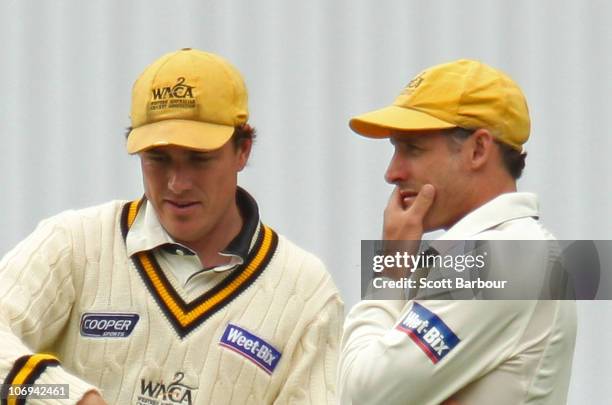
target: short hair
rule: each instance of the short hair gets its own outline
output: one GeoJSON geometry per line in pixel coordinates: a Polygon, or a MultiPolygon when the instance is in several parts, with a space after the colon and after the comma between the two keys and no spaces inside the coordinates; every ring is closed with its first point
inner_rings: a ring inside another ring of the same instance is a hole
{"type": "Polygon", "coordinates": [[[233,143],[235,148],[238,149],[242,144],[245,140],[249,140],[254,141],[256,137],[256,129],[247,123],[246,123],[239,126],[235,127],[234,132],[231,139],[233,143]]]}
{"type": "MultiPolygon", "coordinates": [[[[521,152],[506,144],[496,139],[495,142],[498,145],[504,166],[508,173],[516,180],[520,178],[526,163],[527,152],[521,152]]],[[[457,151],[464,140],[471,136],[476,130],[458,127],[443,131],[443,133],[449,138],[449,148],[454,151],[457,151]]]]}
{"type": "MultiPolygon", "coordinates": [[[[248,139],[254,141],[256,137],[256,129],[247,123],[246,123],[239,126],[235,127],[232,136],[231,140],[235,148],[237,149],[241,146],[244,141],[248,139]]],[[[126,128],[125,135],[126,140],[134,127],[130,126],[126,128]]]]}

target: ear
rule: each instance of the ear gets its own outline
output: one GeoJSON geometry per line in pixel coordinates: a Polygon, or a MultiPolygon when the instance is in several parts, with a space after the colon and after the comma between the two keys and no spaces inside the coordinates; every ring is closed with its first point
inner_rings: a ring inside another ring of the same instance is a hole
{"type": "Polygon", "coordinates": [[[242,171],[246,165],[248,161],[250,154],[252,146],[252,139],[244,139],[240,144],[237,151],[238,157],[238,165],[237,170],[242,171]]]}
{"type": "Polygon", "coordinates": [[[470,146],[469,151],[470,155],[469,157],[471,169],[477,170],[485,166],[490,159],[492,159],[495,147],[495,140],[492,134],[486,129],[477,129],[470,138],[470,146]]]}

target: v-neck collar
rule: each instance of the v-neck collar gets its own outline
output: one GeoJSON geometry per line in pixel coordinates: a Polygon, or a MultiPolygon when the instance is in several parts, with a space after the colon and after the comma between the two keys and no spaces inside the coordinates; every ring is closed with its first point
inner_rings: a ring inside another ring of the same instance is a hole
{"type": "MultiPolygon", "coordinates": [[[[132,261],[150,293],[174,328],[178,335],[183,338],[209,318],[228,304],[253,283],[265,269],[275,253],[278,242],[278,235],[270,228],[262,224],[253,247],[249,251],[244,263],[234,270],[218,284],[194,300],[189,302],[184,299],[171,284],[161,268],[152,251],[140,251],[131,256],[132,261]]],[[[121,217],[121,229],[125,240],[143,202],[142,199],[125,204],[121,217]]]]}

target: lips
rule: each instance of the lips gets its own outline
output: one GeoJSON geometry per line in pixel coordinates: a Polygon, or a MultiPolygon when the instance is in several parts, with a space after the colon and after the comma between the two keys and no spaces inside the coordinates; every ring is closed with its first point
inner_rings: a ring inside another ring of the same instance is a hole
{"type": "Polygon", "coordinates": [[[178,214],[184,214],[188,213],[194,209],[200,204],[196,201],[176,200],[169,200],[167,199],[163,201],[169,209],[174,212],[178,214]]]}
{"type": "Polygon", "coordinates": [[[166,200],[166,202],[174,206],[181,208],[183,208],[191,206],[197,204],[197,202],[188,202],[176,201],[166,200]]]}
{"type": "Polygon", "coordinates": [[[418,194],[418,192],[410,190],[404,190],[399,192],[403,207],[406,208],[410,207],[416,198],[418,194]]]}
{"type": "Polygon", "coordinates": [[[402,199],[409,198],[413,198],[417,196],[418,194],[419,193],[415,191],[405,190],[404,191],[400,191],[400,196],[402,199]]]}

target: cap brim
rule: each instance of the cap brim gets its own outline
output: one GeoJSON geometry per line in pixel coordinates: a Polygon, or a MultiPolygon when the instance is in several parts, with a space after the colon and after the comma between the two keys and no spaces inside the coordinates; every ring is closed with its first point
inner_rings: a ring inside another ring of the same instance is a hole
{"type": "Polygon", "coordinates": [[[156,147],[173,145],[195,150],[206,151],[218,149],[224,145],[231,137],[235,127],[197,121],[172,119],[160,121],[132,129],[127,140],[127,147],[128,153],[133,154],[156,147]]]}
{"type": "Polygon", "coordinates": [[[425,131],[445,129],[457,127],[457,125],[442,120],[422,112],[412,109],[392,105],[387,107],[360,115],[352,118],[349,122],[350,128],[355,132],[366,137],[379,138],[384,138],[389,137],[398,131],[425,131]]]}

